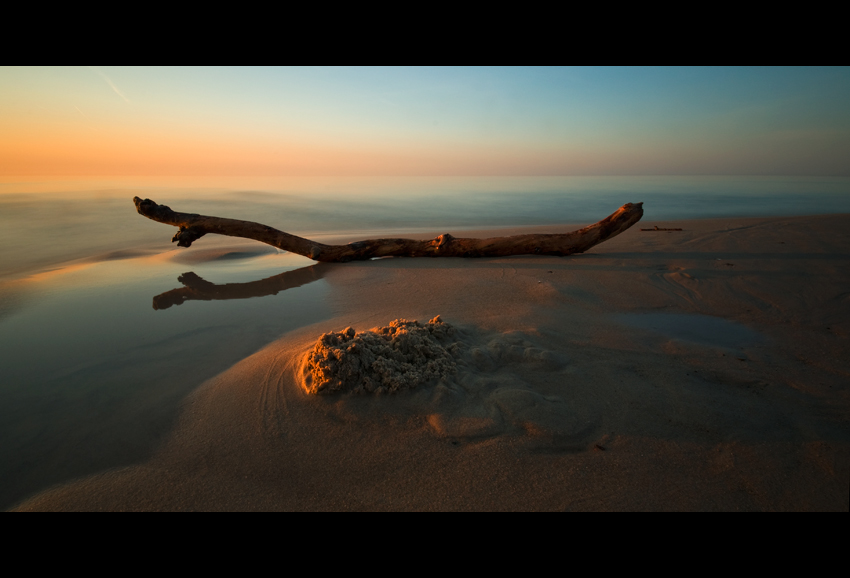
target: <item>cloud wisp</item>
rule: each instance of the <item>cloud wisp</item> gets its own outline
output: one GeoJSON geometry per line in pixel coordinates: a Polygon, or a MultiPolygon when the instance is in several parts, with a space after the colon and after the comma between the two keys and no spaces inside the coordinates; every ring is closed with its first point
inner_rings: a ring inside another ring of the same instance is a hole
{"type": "Polygon", "coordinates": [[[109,85],[116,94],[120,96],[123,100],[129,104],[131,102],[127,96],[117,87],[107,75],[96,67],[91,67],[91,69],[101,76],[105,82],[109,85]]]}

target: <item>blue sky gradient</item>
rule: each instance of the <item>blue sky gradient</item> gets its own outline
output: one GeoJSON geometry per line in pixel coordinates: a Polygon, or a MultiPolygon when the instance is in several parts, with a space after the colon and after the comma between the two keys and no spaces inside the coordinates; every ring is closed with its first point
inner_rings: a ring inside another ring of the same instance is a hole
{"type": "Polygon", "coordinates": [[[769,175],[850,176],[850,68],[138,68],[103,67],[51,68],[5,67],[0,70],[0,174],[241,175],[769,175]]]}

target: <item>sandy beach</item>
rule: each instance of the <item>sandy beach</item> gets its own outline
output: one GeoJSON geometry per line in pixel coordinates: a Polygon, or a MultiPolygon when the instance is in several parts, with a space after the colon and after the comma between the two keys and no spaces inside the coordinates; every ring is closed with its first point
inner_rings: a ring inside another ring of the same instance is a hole
{"type": "MultiPolygon", "coordinates": [[[[177,423],[166,422],[149,459],[59,484],[16,505],[16,511],[250,510],[591,511],[848,511],[850,498],[850,214],[800,217],[742,218],[664,222],[648,220],[581,255],[560,258],[532,256],[476,259],[388,259],[323,266],[290,282],[298,287],[319,276],[327,283],[330,317],[290,332],[202,384],[180,401],[177,423]],[[439,382],[392,394],[308,394],[304,387],[304,360],[322,334],[352,327],[359,333],[403,318],[424,324],[438,316],[452,328],[458,354],[456,372],[439,382]],[[655,226],[683,231],[639,231],[655,226]]],[[[535,228],[475,232],[474,236],[536,232],[535,228]]],[[[203,240],[184,254],[205,250],[203,240]]],[[[444,230],[416,236],[429,239],[444,230]]]]}

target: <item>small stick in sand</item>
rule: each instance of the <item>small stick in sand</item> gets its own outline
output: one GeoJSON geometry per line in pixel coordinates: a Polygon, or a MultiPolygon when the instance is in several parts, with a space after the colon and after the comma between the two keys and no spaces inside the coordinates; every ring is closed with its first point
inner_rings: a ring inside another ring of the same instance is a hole
{"type": "Polygon", "coordinates": [[[606,218],[585,228],[565,234],[532,234],[482,239],[456,238],[446,233],[432,240],[420,241],[405,239],[372,239],[341,245],[326,245],[286,233],[265,225],[248,221],[176,212],[151,200],[134,197],[134,202],[139,214],[158,222],[179,227],[172,240],[182,247],[189,247],[195,240],[210,233],[251,239],[322,262],[343,262],[381,257],[491,257],[530,254],[563,256],[582,252],[625,231],[643,216],[642,203],[628,203],[606,218]]]}
{"type": "Polygon", "coordinates": [[[684,229],[680,228],[659,228],[658,226],[654,226],[654,228],[642,228],[639,230],[644,231],[681,231],[684,229]]]}

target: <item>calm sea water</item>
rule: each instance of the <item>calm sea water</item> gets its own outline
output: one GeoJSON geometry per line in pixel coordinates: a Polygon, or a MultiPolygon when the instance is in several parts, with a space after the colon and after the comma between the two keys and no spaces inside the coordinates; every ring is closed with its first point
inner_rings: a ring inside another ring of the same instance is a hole
{"type": "Polygon", "coordinates": [[[636,177],[516,178],[202,179],[148,179],[0,180],[0,507],[7,508],[37,492],[72,479],[138,462],[150,454],[178,413],[181,400],[199,384],[288,331],[329,317],[323,268],[302,257],[231,239],[206,237],[190,250],[179,252],[170,244],[171,229],[138,216],[131,197],[149,198],[180,211],[259,221],[294,234],[316,238],[341,233],[367,236],[545,224],[588,224],[603,218],[627,202],[644,202],[644,222],[699,218],[850,213],[850,178],[636,177]],[[218,286],[215,290],[186,299],[187,287],[203,287],[205,282],[218,286]]]}
{"type": "Polygon", "coordinates": [[[850,212],[850,178],[708,177],[532,177],[446,178],[426,177],[416,178],[171,179],[167,182],[150,178],[51,180],[7,180],[0,182],[0,278],[71,259],[113,251],[162,245],[163,227],[137,216],[131,200],[133,196],[148,198],[182,211],[259,221],[294,234],[317,237],[337,232],[399,234],[411,232],[572,223],[583,224],[594,223],[627,202],[644,202],[644,221],[743,216],[801,215],[850,212]]]}

